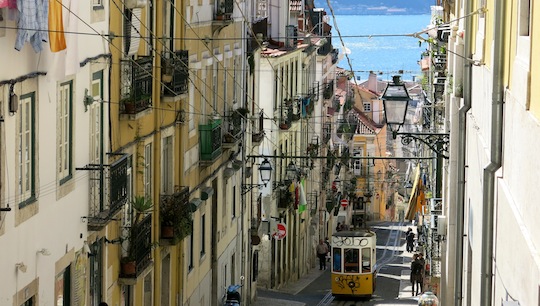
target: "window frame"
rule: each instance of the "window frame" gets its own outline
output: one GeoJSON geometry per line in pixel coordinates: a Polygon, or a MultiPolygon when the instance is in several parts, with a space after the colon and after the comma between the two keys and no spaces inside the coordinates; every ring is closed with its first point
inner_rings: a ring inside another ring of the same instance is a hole
{"type": "Polygon", "coordinates": [[[36,141],[36,114],[35,91],[21,96],[19,100],[19,119],[17,133],[19,140],[18,148],[19,152],[18,165],[18,188],[19,193],[22,197],[19,202],[19,209],[29,204],[36,201],[36,187],[35,183],[36,173],[36,162],[35,157],[36,153],[36,149],[35,145],[36,141]],[[28,124],[30,125],[24,132],[29,138],[29,157],[22,163],[23,140],[24,138],[22,129],[23,127],[23,119],[27,113],[28,109],[29,111],[28,124]],[[23,186],[28,184],[28,190],[23,191],[23,186]],[[23,103],[29,103],[29,106],[24,106],[23,103]],[[28,165],[25,168],[24,165],[28,165]]]}
{"type": "Polygon", "coordinates": [[[58,158],[59,166],[57,174],[59,175],[59,184],[63,185],[73,177],[73,100],[73,80],[64,82],[59,85],[59,103],[58,116],[59,132],[57,144],[59,154],[58,158]],[[64,100],[63,92],[68,95],[64,100]],[[66,159],[62,158],[66,155],[66,159]]]}

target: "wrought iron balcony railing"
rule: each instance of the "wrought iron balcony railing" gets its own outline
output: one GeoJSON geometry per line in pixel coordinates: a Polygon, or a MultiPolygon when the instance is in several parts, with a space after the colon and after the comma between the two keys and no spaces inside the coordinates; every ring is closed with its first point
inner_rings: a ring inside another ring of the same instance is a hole
{"type": "Polygon", "coordinates": [[[163,87],[163,96],[176,96],[187,93],[188,89],[189,63],[188,54],[188,50],[180,50],[172,52],[165,52],[162,56],[162,81],[165,85],[163,87]]]}
{"type": "Polygon", "coordinates": [[[291,127],[293,119],[293,106],[292,102],[293,101],[289,102],[286,101],[281,107],[280,117],[280,121],[279,128],[283,130],[287,130],[291,127]]]}
{"type": "Polygon", "coordinates": [[[127,114],[135,114],[151,107],[152,86],[153,76],[153,57],[149,56],[143,56],[135,60],[121,60],[121,90],[120,113],[127,114]]]}
{"type": "Polygon", "coordinates": [[[182,187],[181,189],[171,194],[160,195],[160,225],[161,229],[160,238],[167,240],[173,243],[176,243],[191,233],[192,227],[192,220],[189,199],[189,187],[182,187]]]}
{"type": "Polygon", "coordinates": [[[127,201],[127,183],[128,155],[122,155],[122,157],[109,165],[101,165],[91,164],[77,170],[85,170],[90,171],[90,197],[88,215],[85,217],[87,221],[88,230],[93,231],[101,230],[108,222],[112,220],[114,216],[127,201]]]}

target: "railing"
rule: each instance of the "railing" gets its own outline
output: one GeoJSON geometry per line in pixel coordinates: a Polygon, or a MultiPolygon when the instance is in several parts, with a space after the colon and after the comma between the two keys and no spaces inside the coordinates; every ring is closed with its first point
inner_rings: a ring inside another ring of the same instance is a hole
{"type": "Polygon", "coordinates": [[[339,58],[339,49],[335,48],[331,51],[332,62],[333,64],[337,63],[337,62],[339,58]]]}
{"type": "Polygon", "coordinates": [[[334,80],[330,80],[330,81],[324,84],[323,97],[323,98],[327,100],[332,98],[334,95],[334,80]]]}
{"type": "Polygon", "coordinates": [[[127,114],[135,114],[152,106],[151,100],[153,75],[153,58],[150,56],[144,56],[134,60],[121,60],[121,90],[120,113],[127,114]]]}
{"type": "Polygon", "coordinates": [[[162,81],[166,84],[163,87],[163,95],[168,96],[176,96],[182,94],[187,93],[188,89],[188,69],[189,65],[188,52],[187,50],[180,50],[172,52],[165,52],[162,56],[162,81]]]}
{"type": "Polygon", "coordinates": [[[263,126],[264,120],[264,114],[261,110],[257,119],[256,126],[256,130],[253,132],[252,137],[252,142],[253,144],[257,144],[261,142],[264,138],[265,134],[264,129],[264,124],[263,126]]]}
{"type": "Polygon", "coordinates": [[[279,128],[283,130],[288,130],[291,126],[293,119],[293,104],[288,102],[286,102],[282,105],[281,109],[280,120],[279,128]]]}
{"type": "Polygon", "coordinates": [[[96,231],[102,229],[114,216],[127,201],[127,179],[128,155],[125,155],[110,165],[100,165],[90,164],[83,168],[78,168],[78,170],[86,170],[90,171],[89,175],[90,179],[90,197],[88,214],[86,217],[89,231],[96,231]]]}
{"type": "Polygon", "coordinates": [[[318,48],[317,53],[320,55],[328,55],[333,49],[333,47],[331,42],[331,38],[330,36],[326,38],[326,42],[322,46],[318,48]]]}
{"type": "Polygon", "coordinates": [[[230,20],[233,12],[234,6],[234,0],[222,0],[217,2],[216,16],[216,20],[230,20]]]}
{"type": "Polygon", "coordinates": [[[172,194],[165,194],[160,196],[160,221],[161,231],[160,238],[170,240],[175,243],[190,234],[192,227],[191,213],[189,203],[189,187],[180,187],[182,188],[172,194]],[[168,233],[163,229],[169,227],[172,231],[168,233]]]}
{"type": "Polygon", "coordinates": [[[151,237],[152,219],[152,215],[148,214],[142,221],[137,224],[135,229],[132,232],[133,236],[130,243],[134,243],[134,257],[136,261],[136,271],[137,277],[142,272],[143,272],[145,268],[149,266],[151,262],[151,256],[152,244],[151,237]]]}
{"type": "Polygon", "coordinates": [[[222,128],[221,119],[216,119],[207,124],[199,125],[200,139],[200,155],[202,161],[214,161],[217,157],[221,155],[222,151],[222,128]]]}

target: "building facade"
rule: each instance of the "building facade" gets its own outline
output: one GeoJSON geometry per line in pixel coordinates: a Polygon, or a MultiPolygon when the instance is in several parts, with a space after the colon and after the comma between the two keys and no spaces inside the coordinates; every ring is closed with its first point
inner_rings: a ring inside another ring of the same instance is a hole
{"type": "Polygon", "coordinates": [[[534,86],[539,76],[539,35],[538,24],[533,21],[540,16],[540,8],[536,2],[525,0],[509,2],[489,1],[443,1],[442,20],[448,26],[448,71],[453,81],[446,83],[447,126],[451,134],[451,154],[444,194],[444,208],[449,220],[445,247],[446,255],[443,260],[440,298],[445,305],[537,305],[539,300],[538,284],[540,279],[538,227],[535,220],[539,213],[534,201],[535,175],[539,169],[534,161],[539,145],[537,136],[540,132],[538,121],[539,113],[538,88],[534,86]]]}

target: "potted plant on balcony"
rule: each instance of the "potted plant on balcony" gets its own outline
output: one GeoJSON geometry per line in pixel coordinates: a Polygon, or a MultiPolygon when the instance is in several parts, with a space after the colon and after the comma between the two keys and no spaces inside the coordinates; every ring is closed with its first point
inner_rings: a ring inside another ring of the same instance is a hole
{"type": "Polygon", "coordinates": [[[225,20],[226,16],[225,15],[225,2],[224,1],[220,2],[220,3],[216,13],[216,20],[225,20]]]}
{"type": "Polygon", "coordinates": [[[127,238],[128,246],[127,253],[125,257],[121,258],[121,274],[127,276],[134,276],[136,273],[136,261],[135,252],[136,248],[135,237],[141,222],[145,215],[149,213],[153,206],[150,198],[143,196],[135,196],[130,202],[133,212],[133,216],[131,221],[131,225],[129,229],[129,233],[127,238]]]}
{"type": "Polygon", "coordinates": [[[161,196],[160,206],[161,238],[166,239],[173,239],[175,236],[175,226],[181,218],[182,211],[181,210],[180,205],[182,205],[181,201],[178,197],[174,195],[165,195],[161,196]]]}

